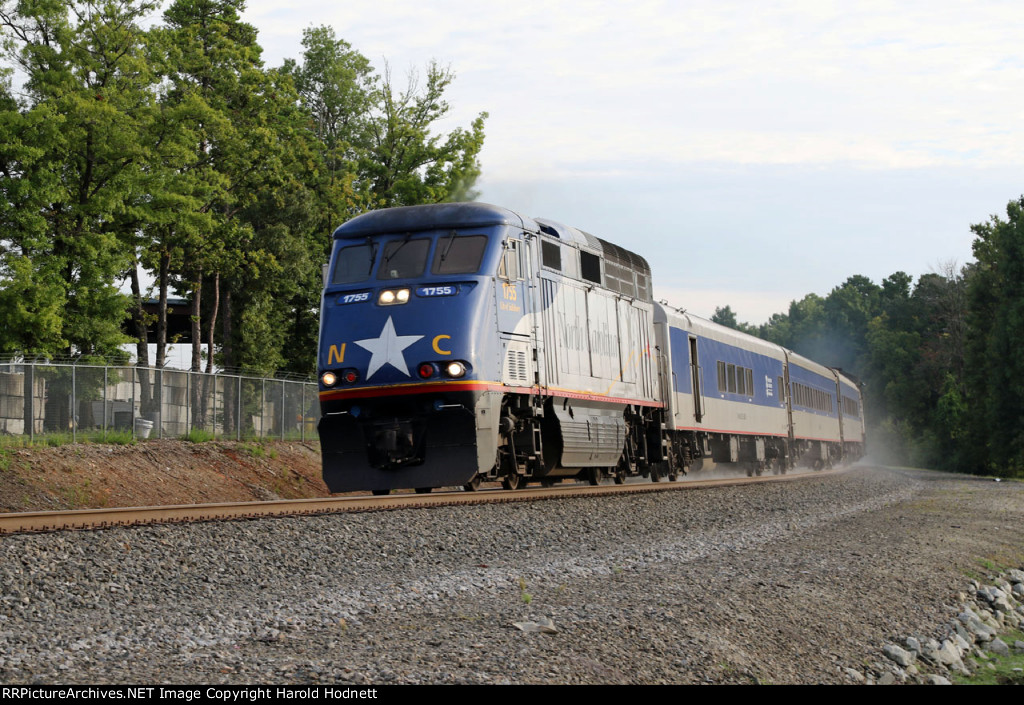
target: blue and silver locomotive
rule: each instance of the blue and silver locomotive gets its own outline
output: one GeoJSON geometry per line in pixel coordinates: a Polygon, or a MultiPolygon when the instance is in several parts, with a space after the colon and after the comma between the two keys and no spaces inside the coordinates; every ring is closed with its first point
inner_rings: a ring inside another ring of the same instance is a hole
{"type": "Polygon", "coordinates": [[[805,455],[825,463],[858,454],[864,441],[858,410],[856,433],[842,434],[842,410],[808,391],[804,406],[781,390],[791,372],[832,400],[856,394],[854,383],[776,346],[653,303],[650,269],[643,257],[577,229],[486,204],[462,203],[396,208],[363,214],[336,229],[323,292],[319,354],[322,450],[325,481],[332,492],[461,486],[474,490],[482,480],[500,480],[509,489],[534,480],[548,485],[569,478],[624,480],[629,474],[671,478],[702,462],[744,462],[748,470],[785,469],[805,455]],[[708,369],[716,371],[720,394],[708,389],[708,369]]]}

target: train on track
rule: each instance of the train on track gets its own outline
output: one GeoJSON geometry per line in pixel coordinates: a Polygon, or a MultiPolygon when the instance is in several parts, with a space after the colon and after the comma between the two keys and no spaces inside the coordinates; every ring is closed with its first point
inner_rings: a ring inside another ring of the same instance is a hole
{"type": "Polygon", "coordinates": [[[369,490],[381,495],[397,488],[478,487],[482,481],[500,481],[511,490],[533,481],[548,485],[567,479],[623,482],[629,475],[672,479],[707,465],[725,463],[750,473],[783,472],[798,465],[818,469],[861,457],[865,448],[863,407],[858,385],[848,376],[778,346],[653,301],[650,267],[644,257],[577,229],[479,202],[394,208],[366,213],[346,222],[334,232],[331,258],[324,275],[318,365],[323,476],[331,492],[369,490]]]}

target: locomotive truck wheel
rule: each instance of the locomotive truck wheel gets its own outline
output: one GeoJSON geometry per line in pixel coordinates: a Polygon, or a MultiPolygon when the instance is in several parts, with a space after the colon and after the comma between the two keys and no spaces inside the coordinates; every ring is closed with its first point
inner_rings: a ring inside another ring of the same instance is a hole
{"type": "Polygon", "coordinates": [[[481,476],[479,474],[475,474],[471,480],[463,486],[464,490],[470,492],[478,490],[481,484],[481,476]]]}
{"type": "Polygon", "coordinates": [[[545,488],[550,488],[555,486],[558,481],[554,478],[546,477],[541,480],[541,486],[545,488]]]}
{"type": "Polygon", "coordinates": [[[619,485],[624,484],[626,476],[624,470],[620,469],[616,469],[613,478],[614,483],[619,485]]]}
{"type": "Polygon", "coordinates": [[[502,479],[502,485],[505,490],[515,490],[520,488],[524,484],[521,476],[515,473],[507,475],[502,479]]]}
{"type": "Polygon", "coordinates": [[[427,494],[431,492],[433,488],[431,487],[419,487],[414,490],[416,494],[427,494]]]}
{"type": "Polygon", "coordinates": [[[389,495],[392,491],[389,489],[372,489],[372,494],[376,496],[382,496],[389,495]]]}
{"type": "Polygon", "coordinates": [[[602,472],[600,468],[590,468],[587,473],[587,480],[590,485],[595,486],[600,484],[602,477],[602,472]]]}

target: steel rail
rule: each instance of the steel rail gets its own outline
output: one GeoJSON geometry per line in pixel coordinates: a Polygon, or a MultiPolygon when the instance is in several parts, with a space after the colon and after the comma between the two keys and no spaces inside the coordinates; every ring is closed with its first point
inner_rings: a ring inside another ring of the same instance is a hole
{"type": "Polygon", "coordinates": [[[365,495],[309,499],[92,509],[65,511],[43,511],[0,514],[0,535],[68,530],[96,530],[110,527],[312,515],[352,512],[387,511],[414,508],[604,496],[797,480],[833,475],[841,470],[771,476],[724,478],[670,482],[641,482],[632,484],[582,485],[546,488],[529,488],[514,490],[486,489],[475,492],[451,491],[426,494],[396,494],[384,496],[365,495]]]}

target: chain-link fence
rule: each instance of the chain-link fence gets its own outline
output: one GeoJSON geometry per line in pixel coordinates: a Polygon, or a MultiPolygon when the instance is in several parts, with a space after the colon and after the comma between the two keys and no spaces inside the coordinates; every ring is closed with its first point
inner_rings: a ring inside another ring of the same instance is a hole
{"type": "Polygon", "coordinates": [[[255,438],[305,440],[315,438],[319,415],[318,388],[315,382],[263,378],[226,374],[211,374],[131,366],[100,366],[45,362],[0,362],[0,435],[16,436],[70,435],[72,440],[101,440],[111,434],[129,434],[138,438],[178,438],[186,436],[234,439],[255,438]]]}

